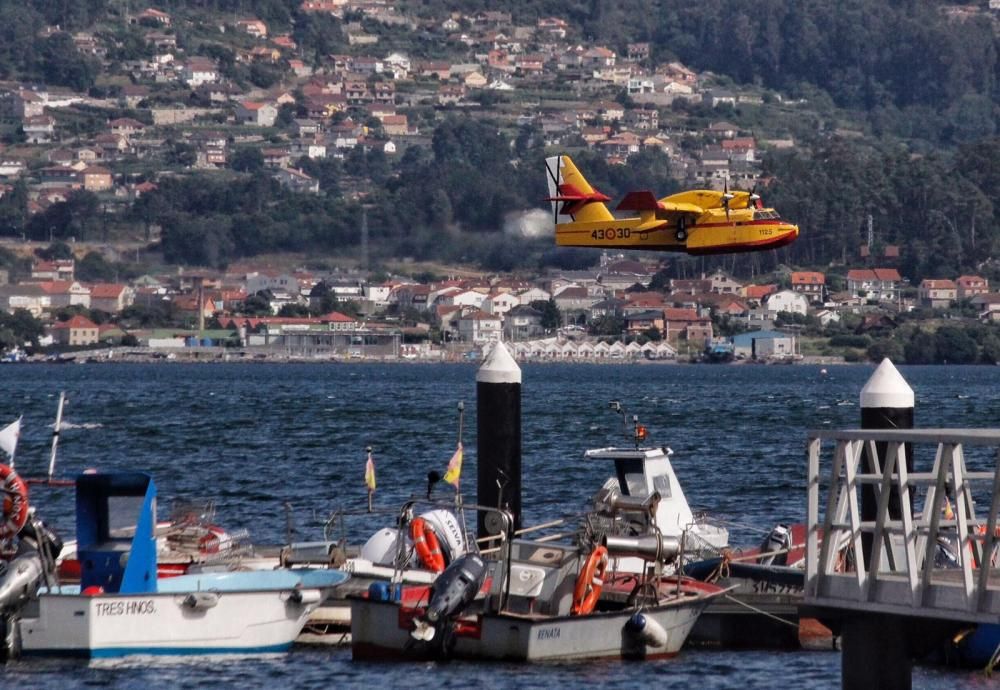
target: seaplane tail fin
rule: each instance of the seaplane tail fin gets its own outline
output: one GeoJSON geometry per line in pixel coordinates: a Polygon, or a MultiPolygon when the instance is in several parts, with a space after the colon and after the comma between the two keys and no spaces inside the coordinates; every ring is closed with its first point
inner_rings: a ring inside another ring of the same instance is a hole
{"type": "Polygon", "coordinates": [[[605,204],[610,198],[592,187],[579,171],[567,155],[546,158],[546,173],[549,195],[546,200],[551,202],[555,224],[570,222],[603,221],[613,220],[614,217],[605,204]]]}

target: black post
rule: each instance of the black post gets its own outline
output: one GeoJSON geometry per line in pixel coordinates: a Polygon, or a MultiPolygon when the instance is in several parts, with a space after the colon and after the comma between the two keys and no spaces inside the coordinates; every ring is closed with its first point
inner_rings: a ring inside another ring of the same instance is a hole
{"type": "MultiPolygon", "coordinates": [[[[477,502],[481,505],[508,509],[513,515],[515,530],[521,527],[521,370],[503,343],[498,341],[477,373],[477,502]]],[[[484,520],[484,515],[480,513],[477,520],[477,537],[489,536],[484,520]]]]}
{"type": "MultiPolygon", "coordinates": [[[[914,413],[915,399],[914,392],[888,358],[883,360],[860,392],[861,429],[912,429],[914,425],[914,413]]],[[[875,489],[872,485],[863,485],[861,491],[861,521],[875,521],[877,514],[877,499],[875,489]]],[[[900,519],[902,515],[899,492],[894,488],[890,494],[888,513],[889,519],[900,519]]],[[[865,532],[861,536],[866,567],[871,561],[872,549],[879,546],[872,544],[873,534],[865,532]]],[[[873,459],[869,457],[866,446],[862,458],[863,472],[870,473],[874,471],[873,459]]],[[[912,444],[906,444],[905,448],[907,472],[913,472],[912,444]]],[[[886,443],[876,443],[876,450],[881,468],[886,458],[886,443]]]]}

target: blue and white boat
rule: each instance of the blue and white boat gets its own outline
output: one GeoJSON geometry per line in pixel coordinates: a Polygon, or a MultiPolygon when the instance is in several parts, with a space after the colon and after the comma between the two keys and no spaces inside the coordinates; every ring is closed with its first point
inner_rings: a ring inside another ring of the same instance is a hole
{"type": "Polygon", "coordinates": [[[17,626],[19,647],[23,655],[58,655],[99,659],[139,655],[183,655],[279,653],[288,650],[311,614],[333,588],[350,577],[339,570],[315,569],[207,573],[157,579],[156,518],[156,487],[150,476],[139,473],[82,474],[76,481],[77,540],[81,571],[80,585],[44,587],[22,608],[17,626]]]}

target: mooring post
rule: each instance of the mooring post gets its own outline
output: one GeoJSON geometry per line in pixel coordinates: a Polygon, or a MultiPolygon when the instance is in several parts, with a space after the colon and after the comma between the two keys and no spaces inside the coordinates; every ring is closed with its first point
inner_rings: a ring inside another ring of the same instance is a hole
{"type": "Polygon", "coordinates": [[[842,660],[841,666],[843,690],[910,690],[912,686],[912,663],[908,642],[907,621],[899,616],[872,614],[847,617],[842,623],[841,632],[842,660]]]}
{"type": "MultiPolygon", "coordinates": [[[[913,429],[915,397],[912,389],[887,357],[880,364],[862,389],[860,399],[862,429],[913,429]]],[[[872,521],[876,520],[878,503],[874,485],[866,484],[861,488],[861,521],[872,521]]],[[[888,519],[901,519],[902,515],[898,490],[893,489],[890,494],[888,519]]],[[[872,549],[877,547],[873,542],[873,533],[862,532],[863,555],[866,566],[871,563],[872,549]]],[[[874,459],[869,457],[866,446],[862,456],[863,471],[867,473],[875,472],[874,459]]],[[[880,462],[878,474],[886,458],[886,443],[877,443],[876,450],[880,462]]],[[[907,472],[913,472],[912,444],[905,444],[907,472]]]]}
{"type": "MultiPolygon", "coordinates": [[[[912,664],[907,621],[897,616],[870,613],[851,615],[844,619],[841,628],[842,656],[841,660],[842,686],[845,690],[909,690],[912,686],[912,664]]],[[[862,429],[912,429],[914,418],[914,392],[889,360],[884,358],[862,390],[860,396],[862,429]]],[[[871,522],[877,519],[878,503],[875,487],[867,483],[861,487],[861,520],[871,522]]],[[[862,472],[880,474],[882,465],[886,460],[886,443],[876,443],[878,469],[866,446],[863,451],[862,472]]],[[[872,562],[873,549],[881,548],[881,544],[874,544],[872,533],[863,532],[861,561],[867,569],[872,562]]],[[[889,499],[888,519],[901,519],[901,506],[898,490],[893,489],[889,499]]],[[[912,472],[913,464],[911,445],[906,445],[906,468],[912,472]]]]}
{"type": "MultiPolygon", "coordinates": [[[[498,340],[477,373],[477,503],[482,506],[493,506],[509,510],[513,517],[515,530],[521,528],[521,370],[504,344],[498,340]]],[[[481,538],[490,535],[485,523],[485,515],[480,511],[477,520],[477,535],[481,538]]]]}

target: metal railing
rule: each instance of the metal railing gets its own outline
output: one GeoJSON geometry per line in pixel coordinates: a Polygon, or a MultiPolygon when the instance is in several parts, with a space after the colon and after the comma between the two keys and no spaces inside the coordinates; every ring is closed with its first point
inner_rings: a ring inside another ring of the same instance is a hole
{"type": "Polygon", "coordinates": [[[998,622],[1000,614],[1000,541],[997,537],[997,519],[1000,508],[1000,429],[922,429],[918,430],[851,430],[810,432],[808,439],[808,488],[805,604],[812,606],[976,622],[998,622]],[[912,458],[908,470],[908,455],[930,458],[926,448],[936,446],[931,471],[919,471],[912,458]],[[874,516],[862,516],[861,495],[866,492],[877,504],[874,516]],[[966,454],[975,452],[980,471],[970,471],[966,465],[966,454]],[[825,514],[820,516],[820,504],[825,492],[825,514]]]}

